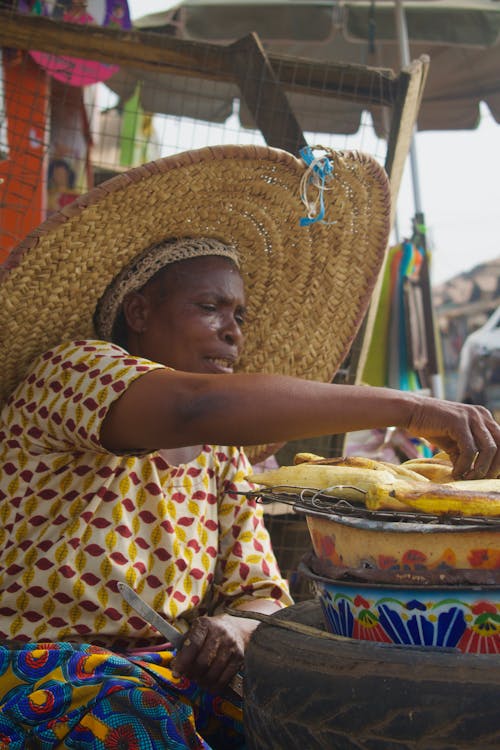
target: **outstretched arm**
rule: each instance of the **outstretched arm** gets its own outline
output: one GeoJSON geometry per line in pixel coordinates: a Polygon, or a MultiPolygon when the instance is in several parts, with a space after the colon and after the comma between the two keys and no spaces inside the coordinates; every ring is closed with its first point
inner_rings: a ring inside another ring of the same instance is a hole
{"type": "Polygon", "coordinates": [[[108,450],[118,452],[178,447],[203,443],[245,445],[284,441],[386,426],[395,426],[406,429],[415,436],[426,438],[447,452],[453,460],[455,476],[469,478],[496,476],[500,471],[500,428],[486,409],[384,388],[327,384],[284,376],[243,374],[233,375],[210,375],[156,370],[136,379],[112,406],[101,428],[101,442],[108,450]]]}

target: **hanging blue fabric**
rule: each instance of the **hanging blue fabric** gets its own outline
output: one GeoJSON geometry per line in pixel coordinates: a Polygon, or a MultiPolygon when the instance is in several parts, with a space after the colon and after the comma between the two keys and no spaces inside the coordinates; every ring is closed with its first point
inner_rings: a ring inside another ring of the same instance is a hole
{"type": "Polygon", "coordinates": [[[399,319],[400,323],[398,340],[400,384],[401,390],[411,390],[408,366],[408,354],[407,333],[405,323],[404,288],[404,279],[410,274],[413,257],[414,247],[411,242],[406,241],[402,243],[402,249],[403,253],[400,266],[398,280],[398,289],[399,319]]]}
{"type": "Polygon", "coordinates": [[[315,158],[313,148],[307,146],[300,150],[300,156],[308,167],[301,180],[301,199],[307,210],[307,217],[303,217],[299,221],[300,226],[308,226],[317,222],[324,222],[325,211],[324,204],[324,191],[327,189],[326,184],[333,176],[333,164],[327,155],[315,158]],[[308,198],[307,191],[310,185],[314,186],[318,191],[318,198],[312,201],[308,198]]]}

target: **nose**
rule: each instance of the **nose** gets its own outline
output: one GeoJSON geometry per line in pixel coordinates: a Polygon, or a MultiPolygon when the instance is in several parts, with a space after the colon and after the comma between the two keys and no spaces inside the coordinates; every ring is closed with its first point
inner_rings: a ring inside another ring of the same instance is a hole
{"type": "Polygon", "coordinates": [[[241,327],[233,315],[226,315],[221,332],[222,339],[228,344],[240,348],[242,345],[244,336],[241,327]]]}

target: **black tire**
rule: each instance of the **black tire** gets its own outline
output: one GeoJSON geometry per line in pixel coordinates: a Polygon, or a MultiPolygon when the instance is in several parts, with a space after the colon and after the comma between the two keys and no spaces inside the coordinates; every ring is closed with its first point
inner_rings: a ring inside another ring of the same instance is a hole
{"type": "MultiPolygon", "coordinates": [[[[500,750],[500,656],[466,654],[449,649],[410,647],[343,639],[333,640],[295,633],[273,625],[261,624],[255,632],[247,649],[245,669],[245,724],[248,750],[462,750],[500,750]]],[[[314,600],[297,604],[273,616],[324,629],[320,605],[314,600]]]]}

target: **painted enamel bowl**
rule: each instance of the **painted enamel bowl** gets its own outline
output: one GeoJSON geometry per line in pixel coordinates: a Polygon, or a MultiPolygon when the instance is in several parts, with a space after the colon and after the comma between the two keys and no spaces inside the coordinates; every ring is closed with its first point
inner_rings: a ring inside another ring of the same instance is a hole
{"type": "Polygon", "coordinates": [[[336,580],[317,575],[302,563],[300,572],[311,581],[320,601],[328,632],[355,639],[406,645],[453,648],[463,652],[500,655],[500,586],[407,586],[336,580]]]}
{"type": "Polygon", "coordinates": [[[449,569],[460,569],[500,571],[500,520],[456,519],[446,522],[436,518],[425,519],[422,515],[408,514],[406,518],[392,514],[373,513],[362,516],[345,512],[327,513],[315,513],[305,509],[307,523],[314,551],[317,557],[337,567],[362,568],[384,571],[435,571],[449,569]]]}

